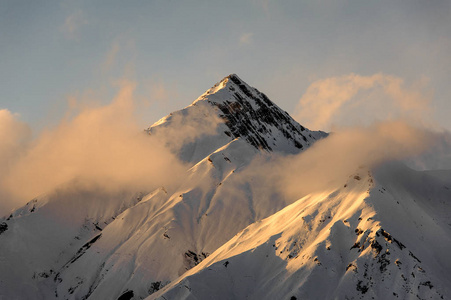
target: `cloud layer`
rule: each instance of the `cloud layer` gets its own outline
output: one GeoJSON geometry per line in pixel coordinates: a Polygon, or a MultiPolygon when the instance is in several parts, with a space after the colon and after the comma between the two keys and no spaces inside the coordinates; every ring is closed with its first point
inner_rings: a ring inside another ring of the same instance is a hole
{"type": "Polygon", "coordinates": [[[369,76],[349,75],[319,80],[311,84],[300,100],[297,111],[297,117],[300,123],[314,129],[333,129],[333,133],[298,155],[277,157],[258,157],[242,175],[246,178],[255,178],[263,183],[263,187],[275,188],[288,199],[295,200],[311,192],[324,190],[341,184],[361,166],[370,169],[388,161],[399,160],[418,170],[439,169],[451,168],[450,158],[451,154],[451,136],[449,132],[436,130],[429,118],[431,110],[429,106],[429,96],[423,82],[408,87],[401,78],[380,73],[369,76]]]}
{"type": "MultiPolygon", "coordinates": [[[[189,165],[180,161],[176,154],[186,144],[203,134],[214,134],[219,120],[216,115],[199,107],[195,116],[189,116],[189,110],[172,114],[167,118],[172,126],[162,125],[150,135],[145,132],[139,119],[139,108],[134,100],[135,82],[123,81],[115,98],[108,105],[89,105],[74,98],[71,102],[71,109],[59,125],[48,129],[33,138],[29,127],[8,110],[0,110],[0,214],[6,214],[8,210],[21,205],[33,198],[74,180],[95,185],[106,191],[115,192],[126,189],[134,191],[149,191],[159,186],[165,186],[168,190],[180,184],[189,165]]],[[[237,185],[253,177],[254,182],[260,182],[261,189],[276,189],[289,199],[294,200],[308,193],[327,188],[344,180],[360,166],[374,167],[383,162],[393,160],[409,160],[410,165],[419,169],[450,168],[451,135],[447,132],[439,132],[424,128],[422,118],[428,110],[426,97],[416,89],[404,88],[403,80],[391,76],[378,74],[369,77],[353,75],[323,80],[313,83],[301,100],[302,113],[313,124],[321,125],[332,124],[338,113],[344,118],[351,119],[356,111],[344,109],[347,104],[355,104],[359,109],[370,100],[381,99],[369,104],[390,111],[385,121],[374,122],[375,116],[369,118],[367,124],[358,123],[354,126],[340,127],[329,136],[298,155],[259,157],[237,176],[237,185]],[[378,93],[359,99],[360,91],[378,88],[378,93]],[[382,105],[381,90],[389,98],[387,107],[382,105]]]]}
{"type": "Polygon", "coordinates": [[[87,24],[88,24],[88,22],[84,15],[84,13],[80,10],[76,10],[76,11],[71,14],[72,15],[67,16],[64,23],[60,28],[61,32],[65,35],[66,38],[70,39],[74,39],[78,38],[79,31],[81,27],[87,24]]]}
{"type": "MultiPolygon", "coordinates": [[[[402,121],[388,121],[375,123],[369,126],[343,129],[317,142],[305,151],[295,155],[283,156],[263,155],[255,159],[248,168],[240,173],[241,178],[235,179],[238,183],[251,178],[253,182],[260,182],[261,189],[266,189],[269,194],[275,190],[287,200],[288,204],[310,193],[330,190],[343,185],[349,177],[359,171],[361,167],[370,170],[385,162],[396,160],[405,160],[411,158],[413,162],[417,162],[413,158],[421,154],[426,150],[437,149],[437,145],[442,145],[442,150],[449,152],[451,144],[442,144],[443,138],[446,134],[434,132],[414,126],[402,121]]],[[[428,164],[432,161],[422,160],[421,162],[428,164]]],[[[434,156],[429,154],[428,158],[434,156]]]]}
{"type": "MultiPolygon", "coordinates": [[[[102,106],[91,106],[81,105],[72,99],[71,110],[58,126],[45,130],[35,138],[31,138],[31,132],[27,125],[17,120],[16,116],[5,110],[0,110],[0,135],[1,139],[0,150],[0,166],[3,171],[0,175],[0,212],[3,216],[7,211],[72,180],[96,185],[108,191],[114,192],[124,189],[139,191],[148,191],[161,185],[168,189],[177,186],[188,168],[174,153],[186,142],[200,135],[214,132],[217,119],[209,118],[206,128],[187,123],[189,131],[178,131],[178,135],[184,134],[183,138],[174,138],[175,132],[162,130],[160,134],[148,135],[139,124],[135,113],[138,109],[132,96],[136,85],[132,82],[123,81],[118,93],[110,104],[102,106]]],[[[187,116],[174,119],[176,126],[186,121],[187,116]]]]}
{"type": "Polygon", "coordinates": [[[300,100],[296,109],[295,116],[301,123],[312,129],[330,130],[335,125],[368,125],[377,120],[393,120],[401,118],[419,121],[419,120],[428,121],[430,111],[428,98],[425,94],[424,83],[419,83],[407,87],[403,79],[394,76],[379,73],[371,76],[364,76],[353,74],[337,77],[328,78],[316,81],[310,85],[300,100]]]}

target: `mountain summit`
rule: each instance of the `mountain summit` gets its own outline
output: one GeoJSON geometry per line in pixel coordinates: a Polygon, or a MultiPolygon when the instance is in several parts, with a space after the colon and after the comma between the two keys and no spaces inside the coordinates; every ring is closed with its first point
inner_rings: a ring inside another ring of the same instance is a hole
{"type": "Polygon", "coordinates": [[[231,74],[208,90],[193,103],[194,105],[199,101],[206,101],[214,105],[219,108],[221,112],[221,116],[230,130],[225,133],[236,138],[241,137],[243,138],[255,147],[269,151],[282,147],[277,141],[285,138],[287,142],[284,146],[293,146],[299,150],[309,145],[315,140],[325,135],[318,132],[313,133],[293,120],[289,114],[282,110],[270,100],[267,96],[256,89],[249,86],[235,74],[231,74]]]}
{"type": "MultiPolygon", "coordinates": [[[[235,74],[230,74],[205,92],[189,106],[183,109],[163,118],[147,129],[150,134],[162,127],[171,127],[172,120],[183,117],[185,125],[194,123],[202,127],[198,120],[203,118],[207,115],[217,115],[224,124],[220,124],[216,133],[215,141],[201,144],[205,151],[211,143],[217,146],[218,138],[228,142],[234,139],[244,140],[258,150],[270,151],[280,151],[286,153],[296,153],[306,148],[318,140],[328,135],[323,131],[311,131],[298,123],[288,114],[271,101],[265,94],[250,86],[242,80],[235,74]]],[[[203,155],[208,154],[203,151],[203,155]]]]}

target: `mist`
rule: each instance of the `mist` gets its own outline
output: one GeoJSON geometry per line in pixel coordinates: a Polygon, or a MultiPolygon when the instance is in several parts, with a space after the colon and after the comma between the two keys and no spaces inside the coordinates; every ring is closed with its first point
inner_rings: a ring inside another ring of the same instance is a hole
{"type": "MultiPolygon", "coordinates": [[[[209,111],[198,113],[195,117],[180,113],[171,114],[164,120],[170,120],[171,126],[162,125],[158,129],[148,133],[143,125],[141,101],[136,101],[134,94],[136,83],[123,80],[115,97],[107,105],[101,105],[90,99],[71,99],[69,110],[57,125],[48,127],[39,133],[33,133],[30,126],[20,120],[20,116],[5,109],[0,111],[0,215],[6,215],[10,210],[21,206],[30,200],[71,182],[79,184],[89,185],[108,193],[117,193],[126,190],[134,192],[148,192],[162,185],[169,191],[178,187],[185,178],[190,165],[180,160],[177,155],[184,144],[191,142],[201,135],[215,134],[217,125],[221,120],[209,111]]],[[[260,183],[261,189],[274,189],[291,202],[309,193],[322,190],[343,182],[361,166],[371,169],[384,162],[395,160],[400,160],[419,170],[451,168],[451,133],[431,127],[428,93],[423,93],[417,88],[409,88],[400,78],[379,74],[368,77],[352,74],[347,76],[319,80],[311,85],[298,103],[302,113],[297,114],[300,124],[314,124],[335,129],[330,135],[298,154],[285,156],[275,153],[268,155],[262,154],[236,175],[237,184],[251,178],[260,183]],[[382,106],[371,115],[370,107],[382,106]],[[371,95],[360,93],[372,89],[371,95]],[[364,123],[359,120],[358,116],[366,118],[364,123]],[[386,114],[376,112],[388,110],[386,114]]]]}
{"type": "Polygon", "coordinates": [[[428,87],[426,78],[417,82],[407,83],[404,79],[391,75],[379,73],[367,76],[351,73],[351,74],[317,80],[310,85],[299,101],[295,111],[295,116],[303,125],[315,130],[338,130],[342,127],[357,126],[367,126],[377,121],[405,120],[428,127],[433,126],[431,103],[433,93],[428,87]]]}
{"type": "Polygon", "coordinates": [[[394,121],[376,122],[368,126],[342,128],[338,131],[319,141],[300,153],[292,155],[272,154],[263,154],[254,159],[248,167],[240,173],[236,181],[238,183],[251,178],[253,182],[259,182],[259,189],[266,189],[268,194],[276,192],[283,197],[287,204],[297,200],[311,193],[326,191],[342,186],[351,175],[355,175],[363,168],[370,171],[381,164],[392,161],[400,161],[420,170],[439,165],[451,167],[449,163],[440,162],[439,159],[448,160],[451,146],[449,133],[432,131],[428,129],[417,127],[404,121],[394,121]],[[443,156],[436,156],[440,152],[443,156]]]}
{"type": "Polygon", "coordinates": [[[361,167],[370,170],[385,162],[399,161],[416,170],[451,169],[451,134],[437,126],[431,118],[432,111],[431,104],[432,91],[428,89],[426,81],[409,84],[402,79],[391,75],[379,74],[368,76],[350,74],[344,76],[321,79],[312,83],[300,99],[294,115],[299,123],[313,130],[332,130],[329,136],[317,142],[299,154],[286,156],[282,155],[261,156],[254,160],[248,169],[243,172],[242,177],[254,177],[265,187],[274,188],[289,201],[294,201],[310,193],[329,189],[342,184],[361,167]]]}
{"type": "MultiPolygon", "coordinates": [[[[107,105],[91,104],[97,101],[77,101],[72,98],[70,107],[65,116],[58,124],[33,135],[30,126],[20,121],[20,117],[5,109],[0,110],[0,167],[2,171],[0,175],[0,215],[6,215],[11,209],[20,207],[32,199],[70,182],[93,186],[105,193],[116,193],[124,190],[140,192],[163,186],[168,190],[176,187],[184,177],[189,166],[184,162],[180,161],[176,154],[182,145],[200,135],[214,133],[218,120],[212,117],[202,120],[204,126],[190,125],[192,130],[184,131],[185,135],[181,137],[172,132],[162,130],[157,134],[149,135],[142,126],[143,121],[137,118],[141,109],[133,94],[136,87],[135,82],[123,81],[116,96],[107,105]]],[[[173,121],[184,124],[184,117],[180,116],[173,121]]]]}

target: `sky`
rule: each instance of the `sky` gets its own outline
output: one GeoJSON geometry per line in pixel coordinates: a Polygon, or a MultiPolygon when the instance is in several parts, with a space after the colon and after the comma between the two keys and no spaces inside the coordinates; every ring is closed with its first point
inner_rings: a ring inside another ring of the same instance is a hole
{"type": "Polygon", "coordinates": [[[171,0],[125,1],[43,1],[1,0],[0,5],[0,109],[6,109],[31,127],[34,133],[59,121],[76,101],[108,103],[120,89],[118,82],[125,79],[136,83],[135,95],[145,103],[140,111],[143,126],[148,126],[172,111],[185,107],[215,83],[231,73],[235,73],[248,83],[261,91],[305,126],[330,131],[336,126],[389,118],[396,110],[398,115],[402,114],[401,106],[414,105],[412,115],[422,114],[421,118],[439,128],[451,130],[451,102],[449,98],[451,73],[451,1],[430,0],[394,1],[349,1],[345,0],[293,1],[248,0],[234,1],[175,1],[171,0]],[[312,114],[320,114],[326,106],[327,114],[321,121],[313,120],[312,114]],[[326,93],[322,90],[324,86],[335,88],[326,93]],[[404,95],[413,101],[403,101],[404,95]],[[334,93],[344,90],[348,93],[334,93]]]}

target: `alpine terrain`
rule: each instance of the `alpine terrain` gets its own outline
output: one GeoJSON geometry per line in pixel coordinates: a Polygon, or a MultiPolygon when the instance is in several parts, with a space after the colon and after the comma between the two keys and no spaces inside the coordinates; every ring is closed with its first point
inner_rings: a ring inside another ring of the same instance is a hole
{"type": "Polygon", "coordinates": [[[358,166],[338,184],[332,182],[326,189],[292,199],[268,181],[250,171],[255,160],[300,155],[313,144],[328,137],[327,133],[308,129],[299,124],[263,94],[232,74],[213,86],[186,108],[172,113],[146,129],[143,133],[152,136],[171,136],[175,131],[178,137],[205,126],[211,126],[213,131],[184,140],[169,139],[168,146],[188,166],[181,182],[175,187],[161,187],[152,191],[125,191],[112,194],[96,188],[71,182],[32,200],[27,204],[0,219],[0,298],[7,299],[350,299],[451,299],[451,171],[415,171],[399,162],[388,162],[375,168],[358,166]]]}

